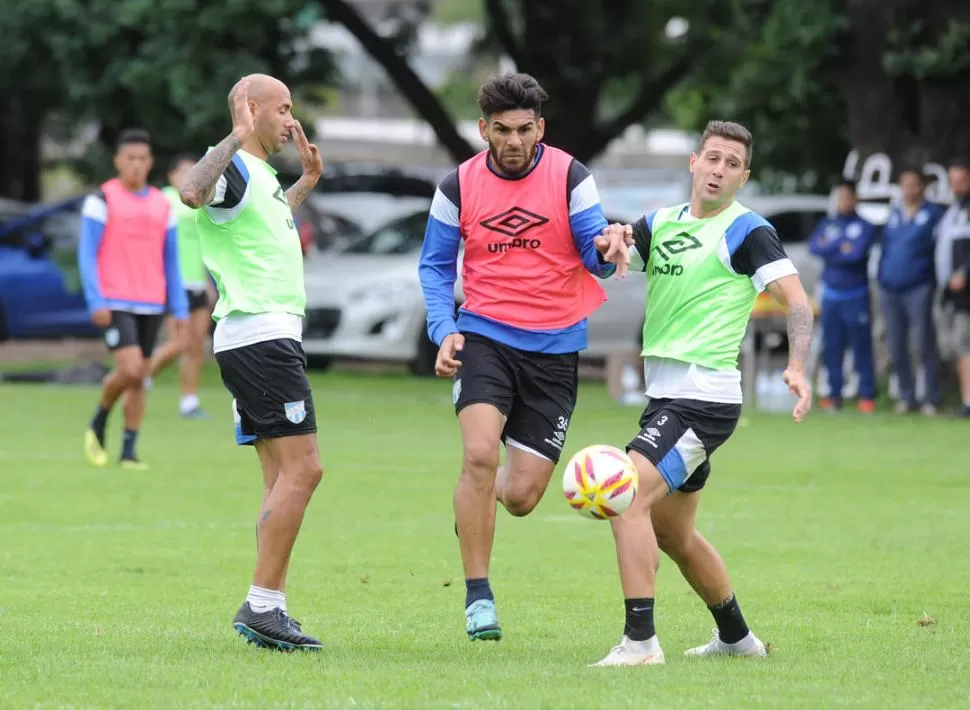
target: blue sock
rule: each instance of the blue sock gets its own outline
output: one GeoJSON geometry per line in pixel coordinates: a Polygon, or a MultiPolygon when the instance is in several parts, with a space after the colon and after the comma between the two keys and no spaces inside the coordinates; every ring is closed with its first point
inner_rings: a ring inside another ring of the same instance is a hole
{"type": "Polygon", "coordinates": [[[108,417],[110,410],[104,408],[100,404],[95,414],[90,423],[90,427],[97,437],[100,444],[104,447],[105,430],[108,417]]]}
{"type": "Polygon", "coordinates": [[[466,608],[474,602],[481,599],[495,600],[487,578],[480,578],[478,579],[466,579],[466,608]]]}
{"type": "Polygon", "coordinates": [[[135,444],[138,432],[134,430],[125,429],[124,434],[122,456],[123,459],[135,459],[135,444]]]}

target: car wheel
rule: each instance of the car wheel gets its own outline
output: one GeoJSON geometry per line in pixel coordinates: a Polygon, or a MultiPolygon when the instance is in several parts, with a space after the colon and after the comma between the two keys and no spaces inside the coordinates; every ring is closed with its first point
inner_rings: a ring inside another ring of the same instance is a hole
{"type": "Polygon", "coordinates": [[[417,354],[415,358],[409,365],[409,370],[412,375],[423,377],[430,377],[435,375],[435,365],[438,349],[422,330],[417,349],[417,354]]]}
{"type": "Polygon", "coordinates": [[[324,372],[330,369],[333,364],[333,357],[322,355],[307,355],[307,363],[308,369],[319,372],[324,372]]]}

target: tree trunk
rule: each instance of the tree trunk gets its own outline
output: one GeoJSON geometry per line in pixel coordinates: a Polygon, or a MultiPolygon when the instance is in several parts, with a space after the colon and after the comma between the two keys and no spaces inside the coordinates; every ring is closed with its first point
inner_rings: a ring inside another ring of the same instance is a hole
{"type": "MultiPolygon", "coordinates": [[[[882,176],[879,182],[885,185],[905,166],[926,168],[939,174],[952,158],[970,156],[970,78],[966,71],[951,76],[940,70],[930,71],[924,76],[912,71],[890,74],[885,67],[886,56],[897,48],[890,45],[888,37],[908,32],[917,18],[925,24],[917,45],[933,48],[947,30],[951,21],[970,22],[970,9],[963,4],[946,6],[939,0],[856,0],[848,5],[851,28],[846,37],[841,65],[836,81],[848,107],[848,122],[851,140],[857,158],[852,177],[865,177],[867,159],[879,153],[887,157],[892,176],[882,176]]],[[[868,162],[870,168],[880,162],[887,162],[877,158],[868,162]]]]}
{"type": "Polygon", "coordinates": [[[0,195],[29,202],[39,201],[40,197],[40,130],[39,125],[44,114],[40,107],[31,105],[24,94],[0,92],[0,136],[5,143],[0,151],[3,156],[0,166],[0,195]]]}
{"type": "Polygon", "coordinates": [[[457,132],[455,121],[444,108],[442,104],[410,67],[406,57],[398,54],[392,43],[376,33],[354,7],[345,0],[320,0],[320,4],[324,9],[329,20],[342,24],[361,44],[370,57],[380,64],[417,113],[432,127],[440,143],[456,162],[461,162],[473,156],[478,151],[457,132]]]}

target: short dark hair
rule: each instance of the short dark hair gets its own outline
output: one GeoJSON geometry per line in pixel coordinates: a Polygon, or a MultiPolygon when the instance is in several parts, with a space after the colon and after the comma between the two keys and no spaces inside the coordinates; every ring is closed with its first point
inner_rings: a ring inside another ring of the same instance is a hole
{"type": "Polygon", "coordinates": [[[196,163],[200,159],[194,154],[185,152],[176,155],[172,158],[168,166],[168,171],[171,172],[178,168],[179,165],[183,162],[189,162],[196,163]]]}
{"type": "Polygon", "coordinates": [[[742,143],[745,147],[746,167],[750,166],[753,148],[752,136],[749,130],[739,123],[719,120],[711,120],[707,124],[701,136],[698,146],[697,153],[702,152],[707,140],[713,137],[717,137],[742,143]]]}
{"type": "Polygon", "coordinates": [[[948,167],[951,168],[955,168],[959,169],[970,170],[970,157],[961,156],[956,158],[950,159],[948,167]]]}
{"type": "Polygon", "coordinates": [[[849,178],[841,178],[836,184],[836,188],[843,187],[847,188],[852,194],[856,194],[857,188],[857,181],[853,179],[849,178]]]}
{"type": "Polygon", "coordinates": [[[927,185],[930,180],[930,176],[925,173],[923,169],[915,165],[905,165],[899,170],[898,179],[901,179],[904,174],[911,174],[916,175],[923,186],[927,185]]]}
{"type": "Polygon", "coordinates": [[[528,74],[520,73],[508,73],[490,78],[480,87],[477,97],[478,104],[482,114],[487,118],[495,114],[517,109],[534,111],[538,118],[541,114],[542,103],[548,100],[548,95],[535,78],[528,74]]]}
{"type": "Polygon", "coordinates": [[[151,148],[151,138],[148,131],[140,128],[122,130],[116,139],[115,148],[116,153],[123,145],[138,144],[143,144],[151,148]]]}

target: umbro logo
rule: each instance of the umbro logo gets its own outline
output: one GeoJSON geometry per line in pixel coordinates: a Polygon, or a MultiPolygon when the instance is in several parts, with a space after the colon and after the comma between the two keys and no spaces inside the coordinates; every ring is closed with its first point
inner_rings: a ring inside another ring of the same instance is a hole
{"type": "Polygon", "coordinates": [[[274,198],[279,200],[285,204],[288,204],[288,201],[284,192],[281,186],[278,186],[276,191],[273,196],[274,198]]]}
{"type": "Polygon", "coordinates": [[[518,237],[531,229],[547,223],[549,219],[519,207],[514,207],[480,222],[481,226],[491,231],[497,232],[510,237],[518,237]]]}

